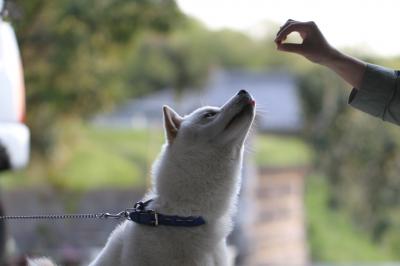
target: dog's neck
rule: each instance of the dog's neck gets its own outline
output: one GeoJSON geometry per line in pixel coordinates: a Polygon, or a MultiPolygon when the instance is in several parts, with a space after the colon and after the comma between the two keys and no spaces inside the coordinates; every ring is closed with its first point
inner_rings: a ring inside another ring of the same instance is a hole
{"type": "Polygon", "coordinates": [[[204,153],[197,151],[180,151],[174,147],[165,145],[153,169],[154,179],[155,209],[172,214],[187,216],[194,215],[200,215],[208,219],[217,219],[230,212],[235,203],[240,185],[240,172],[242,161],[242,147],[238,147],[230,150],[218,150],[218,153],[204,153]]]}

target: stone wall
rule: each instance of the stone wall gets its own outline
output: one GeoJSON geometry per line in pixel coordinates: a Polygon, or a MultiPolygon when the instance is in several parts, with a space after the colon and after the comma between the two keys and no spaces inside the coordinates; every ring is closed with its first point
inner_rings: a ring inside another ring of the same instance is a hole
{"type": "MultiPolygon", "coordinates": [[[[13,243],[9,249],[13,256],[23,256],[27,254],[40,255],[49,255],[57,259],[71,257],[71,260],[86,261],[90,253],[90,248],[103,247],[110,233],[120,221],[113,220],[79,219],[72,220],[13,220],[7,222],[8,237],[12,240],[8,243],[13,243]]],[[[66,213],[85,213],[118,212],[127,208],[133,207],[133,204],[143,196],[143,191],[123,190],[101,190],[88,193],[69,193],[65,192],[61,193],[48,189],[20,189],[22,190],[5,191],[1,194],[7,215],[55,214],[66,213]]]]}

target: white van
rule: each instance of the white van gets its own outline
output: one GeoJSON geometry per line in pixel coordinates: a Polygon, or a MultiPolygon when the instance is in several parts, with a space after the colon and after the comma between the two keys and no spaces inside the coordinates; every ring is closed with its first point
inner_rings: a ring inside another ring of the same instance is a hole
{"type": "MultiPolygon", "coordinates": [[[[0,170],[11,169],[18,169],[27,165],[29,158],[30,131],[24,123],[25,113],[25,92],[22,66],[20,57],[19,50],[14,31],[10,23],[4,21],[0,15],[0,170]]],[[[2,10],[3,0],[0,0],[0,11],[2,10]]]]}

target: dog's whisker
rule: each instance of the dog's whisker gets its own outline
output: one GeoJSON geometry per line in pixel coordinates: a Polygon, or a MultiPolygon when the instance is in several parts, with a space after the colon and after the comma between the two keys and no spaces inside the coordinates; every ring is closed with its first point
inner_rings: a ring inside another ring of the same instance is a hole
{"type": "Polygon", "coordinates": [[[269,113],[271,112],[267,109],[258,109],[257,108],[256,113],[269,113]]]}

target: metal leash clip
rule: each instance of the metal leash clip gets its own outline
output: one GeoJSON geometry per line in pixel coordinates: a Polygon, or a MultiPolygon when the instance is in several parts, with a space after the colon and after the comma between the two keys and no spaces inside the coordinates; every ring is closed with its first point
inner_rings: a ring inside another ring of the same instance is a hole
{"type": "Polygon", "coordinates": [[[103,213],[99,215],[100,220],[101,219],[105,219],[109,218],[114,219],[119,219],[123,218],[128,219],[129,215],[127,211],[121,211],[121,212],[113,214],[109,213],[103,213]]]}

